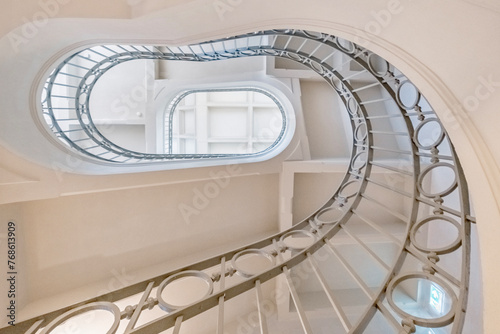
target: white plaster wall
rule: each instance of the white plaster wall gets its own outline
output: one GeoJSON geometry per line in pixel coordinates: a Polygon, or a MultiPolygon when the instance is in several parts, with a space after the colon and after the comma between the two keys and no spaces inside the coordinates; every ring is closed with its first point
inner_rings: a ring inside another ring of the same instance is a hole
{"type": "Polygon", "coordinates": [[[342,113],[346,113],[345,108],[340,106],[339,99],[334,89],[324,82],[320,81],[307,81],[301,80],[302,101],[302,105],[304,112],[304,122],[306,127],[310,149],[312,159],[325,159],[340,158],[349,159],[351,151],[350,149],[351,143],[349,139],[352,135],[351,125],[343,119],[342,113]]]}
{"type": "MultiPolygon", "coordinates": [[[[332,197],[343,179],[346,172],[341,172],[339,173],[296,173],[295,175],[293,197],[293,224],[299,223],[308,217],[314,212],[324,205],[325,201],[332,197]]],[[[349,166],[345,166],[346,170],[349,166]]]]}
{"type": "Polygon", "coordinates": [[[152,62],[144,60],[134,60],[119,65],[109,70],[97,81],[90,98],[89,107],[92,111],[93,120],[98,121],[108,120],[113,121],[125,121],[144,124],[144,114],[146,110],[147,97],[147,68],[153,66],[152,62]]]}
{"type": "Polygon", "coordinates": [[[98,296],[103,289],[95,283],[108,283],[118,274],[122,281],[113,283],[111,289],[133,283],[142,279],[145,271],[152,267],[162,268],[155,275],[159,274],[173,263],[180,264],[195,253],[198,259],[206,258],[212,249],[220,249],[221,245],[234,245],[245,243],[278,232],[278,174],[269,174],[219,180],[223,186],[212,180],[153,187],[79,195],[4,205],[0,207],[2,221],[13,220],[17,223],[18,238],[19,276],[23,279],[17,283],[18,322],[34,313],[46,312],[55,307],[63,307],[63,300],[77,302],[82,289],[86,288],[84,296],[98,296]],[[48,300],[38,309],[28,304],[48,300]],[[53,299],[57,296],[62,296],[58,301],[53,299]]]}

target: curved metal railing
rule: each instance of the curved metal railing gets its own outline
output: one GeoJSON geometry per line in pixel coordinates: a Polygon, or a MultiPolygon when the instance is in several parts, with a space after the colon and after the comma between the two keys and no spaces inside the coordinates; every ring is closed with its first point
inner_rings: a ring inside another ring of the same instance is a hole
{"type": "MultiPolygon", "coordinates": [[[[319,74],[337,91],[350,117],[353,144],[350,163],[340,186],[322,207],[303,221],[286,230],[257,242],[100,296],[40,316],[16,325],[16,331],[47,333],[75,315],[91,310],[108,310],[115,319],[107,333],[147,333],[157,333],[169,329],[176,333],[234,332],[239,333],[273,333],[273,327],[282,326],[292,333],[334,332],[355,333],[367,332],[402,333],[461,333],[467,301],[471,217],[466,182],[451,142],[430,105],[408,78],[386,61],[370,51],[343,39],[327,34],[292,29],[265,31],[183,47],[165,48],[169,52],[125,49],[115,62],[130,58],[173,59],[204,61],[263,55],[280,57],[304,64],[319,74]],[[165,296],[164,290],[186,278],[197,280],[206,285],[206,292],[187,305],[176,305],[165,296]],[[239,301],[240,305],[256,305],[234,316],[232,300],[239,301]],[[317,286],[313,307],[303,288],[317,286]],[[339,277],[350,277],[349,286],[338,286],[344,282],[339,277]],[[252,267],[250,259],[261,261],[258,268],[252,267]],[[452,234],[452,240],[442,240],[452,234]]],[[[49,77],[48,97],[44,102],[44,113],[57,136],[72,146],[50,108],[50,84],[55,84],[54,75],[70,64],[67,60],[49,77]]],[[[76,110],[84,132],[88,134],[90,140],[101,139],[86,119],[89,111],[84,102],[76,110]]],[[[117,150],[108,143],[115,155],[124,157],[133,153],[117,150]]],[[[80,100],[83,86],[75,86],[76,100],[80,100]]],[[[128,158],[140,160],[158,157],[145,156],[128,158]]],[[[85,82],[89,79],[84,75],[79,80],[85,82]]]]}

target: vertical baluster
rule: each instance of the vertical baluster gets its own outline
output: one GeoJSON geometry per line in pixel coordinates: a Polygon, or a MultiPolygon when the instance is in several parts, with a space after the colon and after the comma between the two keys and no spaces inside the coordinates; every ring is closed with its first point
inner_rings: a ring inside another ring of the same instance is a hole
{"type": "Polygon", "coordinates": [[[246,38],[247,42],[247,50],[250,49],[250,37],[248,37],[246,38]]]}
{"type": "Polygon", "coordinates": [[[149,49],[145,46],[141,46],[143,49],[151,55],[154,55],[153,51],[149,49]]]}
{"type": "Polygon", "coordinates": [[[340,253],[335,249],[330,240],[327,240],[326,243],[327,247],[331,252],[341,263],[351,276],[357,283],[365,294],[366,294],[368,298],[372,299],[373,298],[373,294],[369,287],[366,284],[362,279],[340,253]]]}
{"type": "Polygon", "coordinates": [[[130,45],[130,47],[134,49],[136,51],[140,53],[141,53],[143,52],[135,47],[136,46],[130,45]]]}
{"type": "Polygon", "coordinates": [[[286,50],[288,47],[288,46],[292,40],[293,38],[293,36],[290,36],[285,44],[286,45],[282,48],[286,50]]]}
{"type": "Polygon", "coordinates": [[[89,69],[90,71],[90,68],[75,64],[67,62],[69,63],[66,64],[77,68],[83,69],[88,71],[89,69]]]}
{"type": "Polygon", "coordinates": [[[271,47],[269,48],[274,49],[276,41],[277,41],[278,37],[278,35],[275,35],[274,38],[273,42],[271,43],[271,47]]]}
{"type": "Polygon", "coordinates": [[[345,226],[341,225],[342,229],[366,251],[373,259],[375,259],[378,264],[386,270],[390,272],[391,268],[374,252],[358,237],[345,226]]]}
{"type": "Polygon", "coordinates": [[[180,58],[177,56],[176,55],[169,47],[165,46],[165,47],[171,55],[176,57],[178,59],[180,58]]]}
{"type": "Polygon", "coordinates": [[[173,329],[173,334],[179,334],[180,332],[181,325],[182,323],[183,317],[182,315],[178,317],[177,317],[175,322],[174,331],[173,329]]]}
{"type": "Polygon", "coordinates": [[[112,53],[112,56],[118,54],[118,52],[109,48],[109,47],[102,45],[102,47],[112,53]]]}
{"type": "Polygon", "coordinates": [[[394,317],[388,309],[380,302],[378,302],[376,306],[381,312],[386,319],[390,324],[390,325],[401,333],[402,331],[404,334],[402,326],[399,323],[394,317]]]}
{"type": "Polygon", "coordinates": [[[119,45],[117,46],[125,52],[129,54],[132,52],[126,49],[121,45],[119,45]]]}
{"type": "Polygon", "coordinates": [[[263,39],[264,35],[261,35],[260,37],[259,44],[259,48],[262,48],[263,39]]]}
{"type": "Polygon", "coordinates": [[[334,72],[338,72],[341,69],[346,65],[352,61],[353,61],[353,60],[349,58],[346,62],[343,63],[338,66],[337,66],[330,71],[334,72]]]}
{"type": "Polygon", "coordinates": [[[163,56],[165,56],[165,53],[158,48],[160,47],[154,46],[154,50],[155,49],[163,56]]]}
{"type": "Polygon", "coordinates": [[[34,323],[25,333],[26,334],[33,334],[37,332],[37,331],[40,327],[44,321],[44,319],[41,319],[34,323]]]}
{"type": "Polygon", "coordinates": [[[109,58],[107,56],[101,53],[96,51],[92,48],[89,48],[88,50],[102,57],[103,57],[103,59],[109,58]]]}
{"type": "Polygon", "coordinates": [[[409,193],[398,188],[392,187],[388,185],[381,182],[375,180],[371,178],[367,178],[367,181],[378,186],[389,190],[395,192],[408,198],[412,198],[412,194],[409,193]]]}
{"type": "Polygon", "coordinates": [[[81,56],[83,55],[78,54],[77,57],[78,57],[85,60],[95,63],[99,63],[98,62],[87,57],[81,56]]]}
{"type": "MultiPolygon", "coordinates": [[[[217,334],[223,334],[224,328],[224,307],[225,297],[224,295],[219,297],[218,315],[217,326],[217,334]]],[[[222,257],[221,262],[221,266],[220,271],[221,269],[220,284],[220,291],[224,290],[225,286],[225,257],[222,257]]]]}
{"type": "Polygon", "coordinates": [[[405,216],[395,211],[379,201],[378,201],[367,195],[363,194],[363,198],[372,203],[373,203],[384,210],[385,211],[401,221],[406,223],[408,221],[408,217],[405,216]]]}
{"type": "MultiPolygon", "coordinates": [[[[363,74],[367,72],[368,72],[365,68],[364,70],[357,72],[356,72],[353,74],[349,76],[344,77],[343,76],[342,81],[344,81],[344,82],[349,80],[356,76],[363,74]]],[[[396,115],[400,117],[402,115],[398,114],[400,115],[396,115]]],[[[335,53],[338,51],[333,52],[335,53]]],[[[367,118],[369,118],[368,116],[367,118]]]]}
{"type": "Polygon", "coordinates": [[[290,271],[286,266],[282,268],[285,275],[286,279],[292,299],[296,307],[299,318],[305,333],[306,334],[313,334],[312,330],[309,323],[305,313],[305,311],[300,301],[299,297],[292,280],[290,275],[290,271]]]}
{"type": "Polygon", "coordinates": [[[255,283],[257,303],[259,317],[260,333],[263,334],[268,334],[268,331],[266,318],[263,312],[262,306],[263,300],[261,287],[261,283],[258,279],[255,283]]]}
{"type": "Polygon", "coordinates": [[[142,311],[142,308],[150,294],[151,291],[154,285],[154,282],[150,282],[147,287],[138,304],[137,305],[135,310],[124,332],[124,334],[126,334],[130,332],[134,327],[142,311]]]}
{"type": "Polygon", "coordinates": [[[337,300],[329,286],[325,278],[319,269],[317,263],[311,255],[310,253],[307,253],[308,259],[316,276],[334,309],[346,332],[348,332],[352,325],[351,325],[340,304],[337,300]]]}
{"type": "Polygon", "coordinates": [[[318,43],[317,47],[309,54],[309,57],[312,57],[320,48],[323,44],[322,43],[318,43]]]}
{"type": "Polygon", "coordinates": [[[218,52],[216,52],[215,47],[214,49],[213,43],[211,43],[209,44],[211,49],[213,50],[211,51],[215,54],[218,54],[218,52]]]}
{"type": "Polygon", "coordinates": [[[304,40],[300,46],[295,52],[295,53],[299,53],[303,47],[304,47],[308,40],[306,39],[304,39],[304,40]]]}

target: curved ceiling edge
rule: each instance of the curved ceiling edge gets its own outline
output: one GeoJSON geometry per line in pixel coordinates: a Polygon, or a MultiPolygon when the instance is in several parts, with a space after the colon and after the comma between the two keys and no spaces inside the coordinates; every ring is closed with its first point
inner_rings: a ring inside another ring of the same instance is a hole
{"type": "MultiPolygon", "coordinates": [[[[214,166],[231,163],[229,158],[222,158],[215,160],[206,160],[200,162],[195,166],[185,161],[170,161],[168,165],[159,166],[153,163],[142,163],[140,167],[120,165],[111,166],[101,161],[96,161],[77,154],[60,145],[59,141],[48,133],[46,125],[40,121],[40,112],[39,99],[42,89],[41,82],[51,70],[51,65],[58,62],[74,50],[83,49],[88,46],[103,43],[103,40],[83,41],[66,46],[55,54],[50,55],[49,59],[41,66],[41,70],[37,71],[31,84],[30,94],[32,98],[28,98],[31,122],[37,127],[37,131],[27,131],[31,133],[37,133],[43,136],[43,140],[38,139],[33,141],[38,144],[48,141],[55,150],[45,145],[44,151],[49,153],[44,156],[39,156],[40,149],[30,150],[34,145],[23,145],[19,147],[12,147],[11,143],[20,143],[16,140],[5,140],[5,146],[34,162],[58,170],[59,166],[63,166],[63,170],[73,173],[92,174],[106,174],[140,172],[196,167],[214,166]]],[[[295,115],[289,114],[289,130],[285,140],[285,144],[293,143],[289,149],[284,148],[284,158],[297,149],[297,139],[293,139],[291,135],[295,127],[295,115]]],[[[278,96],[288,110],[293,110],[293,97],[290,93],[283,90],[274,89],[273,93],[278,96]]],[[[248,163],[259,162],[256,158],[251,157],[243,161],[237,163],[248,163]]],[[[272,152],[266,157],[272,158],[281,153],[281,152],[272,152]]],[[[271,84],[262,82],[261,86],[268,88],[273,88],[271,84]]]]}
{"type": "MultiPolygon", "coordinates": [[[[97,30],[103,26],[112,27],[117,37],[111,41],[120,42],[126,38],[117,35],[130,35],[129,42],[170,42],[174,44],[198,40],[207,34],[206,32],[194,36],[165,39],[161,39],[157,36],[147,39],[137,38],[132,32],[133,25],[129,22],[118,20],[90,20],[100,22],[100,25],[90,26],[86,35],[79,34],[79,24],[69,21],[57,20],[49,20],[48,25],[40,32],[36,42],[26,45],[25,51],[32,54],[37,54],[36,60],[41,68],[47,69],[52,60],[59,58],[70,49],[77,48],[83,45],[92,45],[110,42],[109,35],[105,36],[97,30]],[[68,33],[57,41],[52,36],[62,29],[68,33]],[[75,39],[80,39],[80,42],[75,43],[75,39]]],[[[436,82],[423,73],[429,74],[427,68],[417,59],[387,40],[375,35],[368,35],[371,49],[401,69],[420,87],[436,107],[438,116],[443,109],[451,110],[457,100],[448,87],[442,82],[436,82]]],[[[276,19],[263,21],[219,30],[211,34],[217,36],[240,32],[245,29],[258,29],[258,27],[280,27],[291,26],[309,29],[314,29],[332,33],[352,40],[365,32],[355,27],[323,20],[299,19],[276,19]]],[[[461,129],[473,123],[464,124],[456,120],[456,115],[448,114],[441,118],[445,121],[450,121],[458,127],[449,129],[450,135],[455,142],[460,143],[457,148],[460,154],[462,144],[469,148],[463,151],[475,152],[473,148],[479,146],[478,137],[470,138],[471,142],[464,140],[461,129]]],[[[26,151],[26,145],[11,145],[18,142],[16,136],[12,134],[13,140],[3,140],[3,144],[11,150],[36,163],[51,167],[51,161],[34,150],[26,151]]],[[[26,62],[24,64],[3,62],[4,67],[26,68],[23,86],[31,86],[40,73],[33,73],[33,66],[28,66],[26,62]]],[[[81,165],[86,167],[74,171],[83,173],[100,174],[109,172],[103,172],[102,166],[94,166],[82,159],[81,165]]],[[[16,53],[11,48],[8,40],[5,35],[2,40],[4,56],[16,57],[16,53]]],[[[481,157],[480,161],[495,161],[490,155],[481,157]]],[[[465,161],[465,170],[477,170],[480,166],[468,167],[465,161]]],[[[55,151],[51,153],[57,159],[65,159],[55,151]]],[[[119,168],[108,173],[122,173],[125,172],[119,168]]],[[[2,134],[10,132],[7,127],[2,134]]],[[[34,110],[29,108],[25,105],[26,110],[34,110]]],[[[13,31],[19,32],[21,27],[13,31]]],[[[4,96],[13,96],[8,93],[4,96]]],[[[156,170],[154,167],[148,170],[156,170]]]]}
{"type": "MultiPolygon", "coordinates": [[[[272,145],[263,150],[227,154],[206,152],[179,154],[163,153],[157,150],[146,154],[117,145],[106,137],[96,125],[94,119],[96,115],[91,102],[91,97],[96,85],[108,71],[118,69],[129,62],[142,59],[153,65],[155,61],[167,60],[171,61],[207,62],[198,55],[185,53],[179,48],[175,56],[169,53],[171,47],[108,44],[86,48],[71,55],[58,64],[45,82],[41,97],[42,105],[42,118],[57,138],[73,149],[94,159],[112,163],[136,163],[171,162],[177,160],[191,160],[194,168],[199,160],[214,159],[234,159],[234,163],[245,162],[264,161],[280,153],[290,141],[294,131],[293,108],[285,95],[271,84],[263,85],[261,89],[282,113],[282,125],[279,135],[272,145]]],[[[153,120],[158,112],[157,107],[146,112],[153,120]]],[[[117,115],[109,114],[109,104],[104,111],[109,118],[117,115]]],[[[121,83],[115,81],[111,88],[115,89],[121,83]]],[[[219,50],[220,60],[227,58],[222,56],[223,50],[219,50]]],[[[250,86],[259,86],[258,79],[254,84],[250,82],[250,86]]],[[[163,124],[155,124],[156,128],[161,128],[163,124]]],[[[231,87],[234,83],[229,82],[225,84],[231,87]]],[[[124,81],[128,75],[122,75],[124,81]]],[[[208,60],[219,60],[218,57],[208,60]]]]}

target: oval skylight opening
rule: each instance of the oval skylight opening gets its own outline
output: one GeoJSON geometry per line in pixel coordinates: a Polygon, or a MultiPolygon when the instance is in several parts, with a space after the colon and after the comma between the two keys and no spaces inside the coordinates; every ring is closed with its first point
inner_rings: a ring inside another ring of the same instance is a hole
{"type": "Polygon", "coordinates": [[[264,90],[256,88],[239,88],[235,89],[220,89],[189,91],[181,94],[175,99],[165,118],[165,154],[189,154],[216,155],[220,154],[237,155],[245,155],[263,152],[275,146],[281,138],[285,129],[285,121],[283,108],[276,98],[264,90]]]}
{"type": "MultiPolygon", "coordinates": [[[[126,164],[177,161],[192,161],[191,166],[224,164],[236,157],[241,162],[253,162],[267,160],[277,155],[290,143],[295,127],[293,108],[288,96],[279,87],[280,83],[270,76],[249,79],[244,75],[249,67],[255,70],[265,70],[264,57],[243,57],[219,64],[203,60],[193,53],[189,61],[164,47],[121,45],[101,45],[85,49],[70,56],[53,71],[45,83],[41,99],[44,119],[52,132],[66,145],[82,154],[101,161],[126,164]],[[219,78],[222,72],[233,75],[229,77],[219,78]],[[206,74],[202,79],[191,75],[202,73],[206,74]],[[214,162],[223,157],[226,162],[214,162]]],[[[223,51],[215,48],[216,54],[223,51]]]]}

